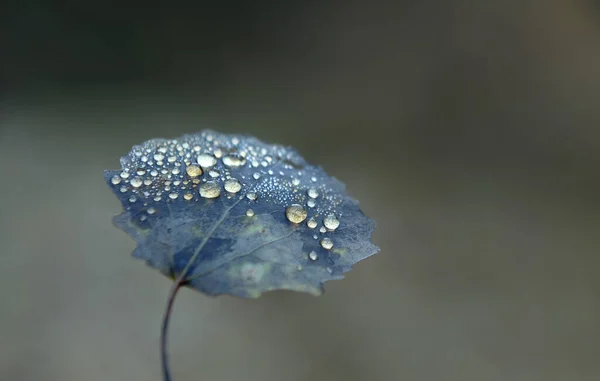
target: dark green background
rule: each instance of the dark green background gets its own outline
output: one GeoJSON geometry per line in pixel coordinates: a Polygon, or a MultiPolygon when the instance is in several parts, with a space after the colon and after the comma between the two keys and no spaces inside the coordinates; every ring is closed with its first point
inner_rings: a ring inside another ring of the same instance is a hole
{"type": "Polygon", "coordinates": [[[348,184],[349,191],[378,224],[374,239],[383,252],[357,266],[344,281],[327,284],[323,298],[278,291],[255,301],[206,297],[186,289],[175,306],[171,345],[174,380],[524,380],[597,380],[600,331],[599,231],[600,97],[600,10],[593,1],[436,1],[382,2],[199,2],[195,6],[93,2],[11,2],[0,14],[0,380],[159,380],[158,328],[169,281],[128,256],[135,244],[109,221],[121,209],[102,179],[102,169],[119,167],[118,158],[135,144],[153,137],[172,137],[210,127],[225,132],[245,132],[270,142],[293,145],[309,160],[348,184]]]}

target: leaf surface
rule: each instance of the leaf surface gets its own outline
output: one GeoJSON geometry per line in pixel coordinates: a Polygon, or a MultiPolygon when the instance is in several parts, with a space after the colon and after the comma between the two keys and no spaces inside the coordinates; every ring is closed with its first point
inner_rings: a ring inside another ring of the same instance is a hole
{"type": "Polygon", "coordinates": [[[370,241],[375,223],[361,212],[357,202],[346,194],[344,185],[318,167],[310,165],[292,148],[266,144],[253,137],[242,135],[228,135],[207,130],[170,140],[154,139],[133,147],[129,154],[121,158],[121,170],[105,170],[105,179],[125,210],[114,218],[114,224],[132,237],[138,244],[132,254],[173,279],[182,277],[183,284],[209,295],[227,294],[253,299],[268,290],[285,289],[320,294],[325,281],[341,278],[357,262],[379,251],[370,241]]]}

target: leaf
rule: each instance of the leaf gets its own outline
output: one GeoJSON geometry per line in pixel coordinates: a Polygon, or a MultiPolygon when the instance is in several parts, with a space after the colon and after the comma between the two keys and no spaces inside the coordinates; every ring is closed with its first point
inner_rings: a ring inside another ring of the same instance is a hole
{"type": "Polygon", "coordinates": [[[340,278],[357,262],[377,252],[378,248],[369,241],[376,224],[361,212],[357,202],[347,195],[343,184],[325,173],[321,168],[309,165],[294,149],[275,145],[268,145],[250,136],[227,135],[208,130],[172,140],[154,139],[134,147],[128,155],[121,158],[121,170],[105,170],[105,179],[123,206],[124,212],[114,218],[114,224],[132,237],[138,244],[132,254],[171,278],[181,278],[181,283],[209,295],[228,294],[245,298],[255,298],[265,291],[283,289],[321,294],[323,282],[340,278]]]}

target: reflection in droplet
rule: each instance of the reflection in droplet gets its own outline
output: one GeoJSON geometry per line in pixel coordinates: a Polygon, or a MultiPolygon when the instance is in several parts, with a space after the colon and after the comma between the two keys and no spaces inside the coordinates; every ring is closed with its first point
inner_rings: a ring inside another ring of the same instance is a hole
{"type": "Polygon", "coordinates": [[[245,158],[239,155],[227,155],[222,158],[223,164],[229,167],[237,167],[241,166],[245,164],[246,160],[245,158]]]}
{"type": "Polygon", "coordinates": [[[331,239],[327,237],[325,238],[323,238],[320,243],[323,248],[327,250],[329,250],[333,247],[333,243],[331,239]]]}
{"type": "Polygon", "coordinates": [[[130,184],[135,188],[136,188],[140,187],[143,183],[142,179],[138,177],[135,177],[131,179],[130,184]]]}
{"type": "Polygon", "coordinates": [[[219,185],[215,182],[210,181],[205,183],[201,184],[199,188],[199,193],[201,197],[208,198],[214,198],[219,197],[220,193],[220,189],[219,185]]]}
{"type": "Polygon", "coordinates": [[[340,221],[333,214],[329,214],[324,218],[323,222],[325,227],[330,230],[334,230],[338,228],[340,221]]]}
{"type": "Polygon", "coordinates": [[[240,182],[236,179],[231,178],[233,179],[229,179],[224,182],[224,187],[226,191],[232,193],[236,193],[240,191],[241,190],[241,186],[240,182]]]}
{"type": "Polygon", "coordinates": [[[202,154],[198,155],[197,160],[198,164],[202,167],[210,167],[214,166],[217,162],[216,158],[213,155],[209,154],[202,154]]]}
{"type": "Polygon", "coordinates": [[[307,216],[307,212],[302,206],[297,204],[294,204],[286,208],[286,216],[289,221],[293,223],[300,223],[305,220],[307,216]]]}

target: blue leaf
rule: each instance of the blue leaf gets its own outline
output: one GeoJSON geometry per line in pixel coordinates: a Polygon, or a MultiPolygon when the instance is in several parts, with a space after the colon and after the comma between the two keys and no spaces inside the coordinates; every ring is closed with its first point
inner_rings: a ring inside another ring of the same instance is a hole
{"type": "Polygon", "coordinates": [[[124,212],[114,218],[114,224],[138,242],[133,254],[171,278],[180,278],[183,284],[209,295],[227,294],[253,299],[268,290],[285,289],[321,294],[323,282],[342,277],[357,262],[379,251],[370,241],[375,223],[361,212],[357,202],[347,195],[343,184],[325,173],[321,168],[310,165],[292,148],[266,144],[250,136],[222,134],[209,130],[172,140],[154,139],[133,148],[129,154],[121,158],[121,170],[105,170],[105,179],[123,206],[124,212]]]}

